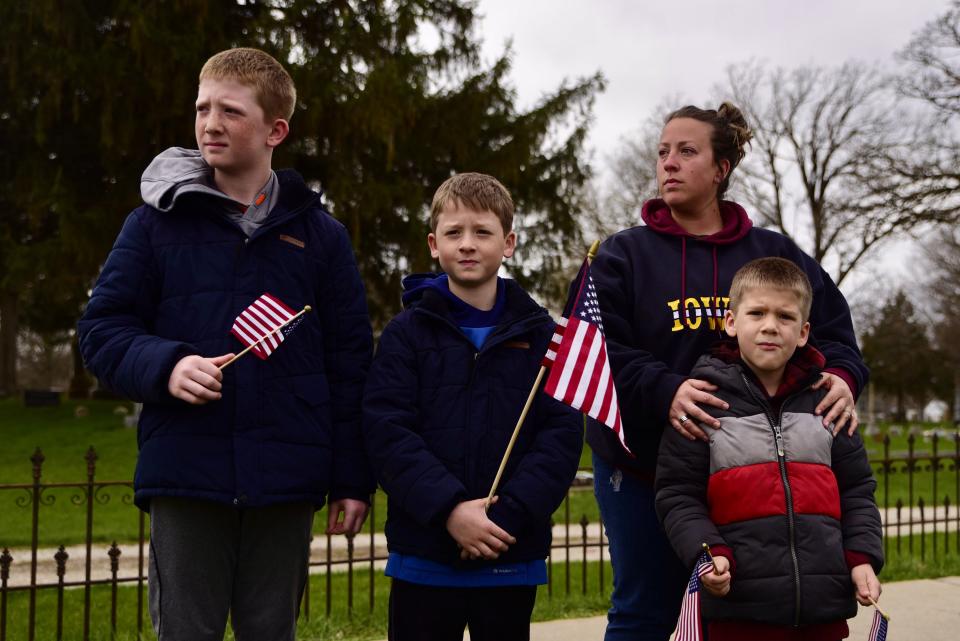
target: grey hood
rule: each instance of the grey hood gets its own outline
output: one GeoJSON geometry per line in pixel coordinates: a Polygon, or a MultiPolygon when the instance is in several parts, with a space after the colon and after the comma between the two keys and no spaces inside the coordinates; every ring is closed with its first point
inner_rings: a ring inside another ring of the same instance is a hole
{"type": "Polygon", "coordinates": [[[174,207],[176,199],[184,193],[205,193],[232,202],[230,198],[212,186],[212,170],[203,159],[199,150],[176,147],[172,147],[157,155],[144,172],[141,179],[141,194],[145,203],[161,211],[169,211],[174,207]]]}

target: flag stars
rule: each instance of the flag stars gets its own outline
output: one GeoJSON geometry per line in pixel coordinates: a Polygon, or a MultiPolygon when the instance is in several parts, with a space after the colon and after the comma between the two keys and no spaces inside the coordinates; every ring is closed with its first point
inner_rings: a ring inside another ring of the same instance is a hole
{"type": "Polygon", "coordinates": [[[591,277],[587,282],[581,299],[578,304],[577,315],[582,319],[590,322],[596,325],[602,335],[603,329],[600,314],[599,302],[591,277]]]}

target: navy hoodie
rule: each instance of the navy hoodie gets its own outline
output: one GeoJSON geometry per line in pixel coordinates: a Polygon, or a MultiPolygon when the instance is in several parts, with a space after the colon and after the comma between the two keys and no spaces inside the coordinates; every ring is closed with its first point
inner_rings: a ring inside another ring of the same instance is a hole
{"type": "Polygon", "coordinates": [[[624,452],[612,430],[589,420],[586,439],[595,453],[614,466],[652,481],[660,439],[673,397],[698,358],[723,336],[723,317],[729,302],[729,289],[734,273],[749,260],[772,255],[789,259],[803,269],[812,284],[814,295],[810,318],[812,333],[811,344],[826,356],[826,370],[839,375],[851,385],[855,396],[866,384],[868,372],[858,348],[847,303],[835,284],[819,265],[783,234],[754,227],[745,210],[732,201],[721,201],[722,230],[710,236],[696,236],[685,231],[675,222],[665,201],[656,199],[645,202],[641,216],[646,225],[627,229],[611,236],[602,244],[591,270],[597,291],[627,444],[636,458],[624,452]]]}

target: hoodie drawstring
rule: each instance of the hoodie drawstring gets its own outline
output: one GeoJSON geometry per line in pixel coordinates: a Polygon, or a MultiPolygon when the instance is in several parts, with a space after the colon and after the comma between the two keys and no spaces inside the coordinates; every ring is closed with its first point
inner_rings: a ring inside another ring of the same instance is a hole
{"type": "Polygon", "coordinates": [[[681,236],[682,245],[681,252],[681,293],[680,304],[683,311],[683,315],[684,323],[686,324],[688,320],[687,307],[685,303],[686,298],[685,293],[686,267],[686,236],[681,236]]]}
{"type": "Polygon", "coordinates": [[[719,315],[718,280],[718,253],[717,246],[713,244],[713,295],[711,303],[713,307],[713,311],[712,311],[715,321],[715,326],[719,334],[723,335],[719,315]]]}
{"type": "MultiPolygon", "coordinates": [[[[704,310],[705,315],[714,319],[715,327],[722,336],[723,331],[720,323],[718,289],[718,251],[716,245],[712,245],[712,253],[713,273],[711,306],[711,310],[704,310]]],[[[687,309],[685,288],[686,282],[686,236],[681,236],[681,293],[680,304],[682,308],[683,317],[683,321],[686,325],[689,319],[689,314],[687,309]]]]}

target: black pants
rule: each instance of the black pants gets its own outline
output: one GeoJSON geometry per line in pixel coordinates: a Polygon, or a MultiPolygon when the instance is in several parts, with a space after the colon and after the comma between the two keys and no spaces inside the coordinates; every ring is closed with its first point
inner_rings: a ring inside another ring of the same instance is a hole
{"type": "Polygon", "coordinates": [[[530,633],[530,618],[536,598],[536,586],[514,586],[479,588],[455,588],[420,585],[393,579],[390,592],[388,635],[389,641],[462,641],[465,628],[469,628],[471,641],[528,641],[530,633]]]}

